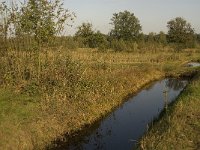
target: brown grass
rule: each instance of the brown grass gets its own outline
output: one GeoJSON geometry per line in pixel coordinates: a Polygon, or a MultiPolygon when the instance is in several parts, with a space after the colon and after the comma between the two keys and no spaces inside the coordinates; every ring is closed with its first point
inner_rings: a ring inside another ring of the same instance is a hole
{"type": "Polygon", "coordinates": [[[61,49],[56,51],[51,50],[43,51],[38,54],[34,52],[19,52],[11,51],[1,59],[0,75],[0,82],[2,82],[2,92],[0,96],[0,102],[4,103],[4,106],[12,106],[13,110],[7,109],[1,113],[0,134],[1,143],[0,148],[5,149],[42,149],[52,141],[57,138],[61,137],[65,133],[70,134],[82,128],[87,124],[91,124],[103,116],[122,103],[125,97],[129,94],[137,91],[146,84],[154,80],[164,77],[166,73],[179,72],[186,69],[182,65],[189,61],[199,59],[199,52],[193,53],[186,52],[180,53],[176,53],[164,51],[154,53],[150,52],[142,53],[125,53],[127,52],[116,53],[111,51],[104,53],[98,52],[93,49],[81,49],[74,51],[65,50],[61,49]],[[23,113],[20,112],[21,109],[26,111],[23,113]]]}

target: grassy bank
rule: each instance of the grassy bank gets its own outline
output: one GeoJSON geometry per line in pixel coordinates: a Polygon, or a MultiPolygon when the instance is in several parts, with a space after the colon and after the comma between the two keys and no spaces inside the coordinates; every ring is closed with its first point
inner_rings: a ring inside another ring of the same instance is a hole
{"type": "Polygon", "coordinates": [[[198,74],[194,80],[189,84],[185,90],[178,99],[176,103],[171,107],[167,111],[163,117],[157,122],[156,122],[147,134],[141,141],[141,147],[139,148],[143,149],[162,150],[175,149],[180,150],[185,149],[189,150],[190,149],[200,149],[200,73],[198,73],[198,74]]]}
{"type": "Polygon", "coordinates": [[[128,94],[136,92],[147,83],[162,78],[167,74],[170,75],[179,74],[187,70],[184,64],[192,60],[200,60],[198,52],[184,52],[176,53],[168,51],[137,53],[129,53],[123,52],[119,53],[111,52],[98,52],[94,49],[81,49],[74,51],[63,50],[57,51],[49,50],[38,53],[30,52],[21,52],[11,51],[6,55],[2,56],[0,70],[0,81],[1,85],[0,96],[0,107],[2,108],[0,112],[0,149],[41,149],[57,138],[61,138],[64,133],[70,134],[78,130],[81,130],[85,125],[89,125],[103,116],[122,103],[124,99],[128,94]]]}

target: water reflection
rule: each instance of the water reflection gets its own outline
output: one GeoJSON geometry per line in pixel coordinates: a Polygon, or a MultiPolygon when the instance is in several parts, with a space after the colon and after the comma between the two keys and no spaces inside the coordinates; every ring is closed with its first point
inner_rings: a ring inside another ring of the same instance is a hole
{"type": "Polygon", "coordinates": [[[181,79],[169,79],[167,80],[166,81],[166,86],[170,89],[175,90],[173,91],[178,91],[183,88],[184,88],[187,83],[187,81],[176,81],[181,79]]]}
{"type": "Polygon", "coordinates": [[[200,63],[196,62],[190,62],[192,63],[188,63],[187,66],[190,67],[199,67],[200,65],[200,63]]]}
{"type": "Polygon", "coordinates": [[[57,149],[83,150],[112,150],[110,149],[117,150],[129,150],[135,148],[137,143],[137,140],[146,132],[148,124],[151,123],[154,118],[158,117],[162,110],[171,102],[177,97],[186,85],[187,81],[175,79],[167,79],[160,81],[153,84],[139,93],[128,101],[123,104],[123,106],[112,113],[106,118],[99,123],[99,126],[91,130],[90,134],[83,136],[81,141],[69,144],[59,147],[55,148],[57,149]]]}

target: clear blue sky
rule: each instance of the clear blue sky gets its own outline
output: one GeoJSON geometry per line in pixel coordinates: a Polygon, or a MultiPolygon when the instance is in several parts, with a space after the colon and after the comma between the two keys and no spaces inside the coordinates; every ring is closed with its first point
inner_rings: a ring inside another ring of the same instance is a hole
{"type": "Polygon", "coordinates": [[[164,31],[167,32],[166,24],[170,20],[174,18],[179,16],[185,18],[189,22],[190,22],[197,33],[200,33],[200,0],[64,0],[65,8],[76,13],[77,17],[74,24],[72,28],[67,28],[67,34],[72,34],[76,31],[76,27],[83,22],[88,22],[92,23],[95,29],[100,31],[104,33],[108,33],[111,28],[111,25],[109,25],[112,14],[122,11],[127,10],[135,14],[135,16],[139,18],[144,33],[164,31]]]}

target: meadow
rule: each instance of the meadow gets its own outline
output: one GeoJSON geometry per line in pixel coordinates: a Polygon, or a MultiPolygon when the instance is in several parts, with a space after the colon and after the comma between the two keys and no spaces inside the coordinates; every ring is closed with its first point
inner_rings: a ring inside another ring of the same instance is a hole
{"type": "Polygon", "coordinates": [[[52,48],[44,49],[38,53],[34,51],[9,51],[0,58],[0,81],[1,85],[0,90],[0,149],[43,149],[49,145],[56,139],[62,139],[64,134],[70,135],[89,126],[106,115],[125,101],[130,94],[134,94],[147,84],[153,81],[169,76],[174,76],[178,77],[186,72],[192,72],[193,69],[186,67],[187,62],[196,61],[200,60],[199,49],[190,49],[177,52],[169,48],[164,48],[158,51],[150,51],[118,52],[111,50],[103,52],[96,49],[82,48],[71,50],[63,48],[58,48],[55,50],[52,48]]]}
{"type": "MultiPolygon", "coordinates": [[[[93,27],[92,23],[84,22],[78,26],[75,34],[71,36],[67,35],[70,31],[65,27],[73,27],[75,19],[80,17],[71,10],[64,8],[64,0],[38,0],[16,1],[9,0],[0,2],[0,149],[17,149],[21,150],[34,149],[48,149],[58,139],[68,142],[69,138],[80,131],[93,125],[94,123],[107,115],[124,102],[131,96],[136,93],[149,83],[167,77],[173,77],[190,76],[197,73],[200,68],[189,68],[187,62],[200,62],[200,36],[188,21],[181,17],[176,17],[165,23],[168,30],[166,34],[164,31],[151,32],[147,34],[143,33],[142,26],[139,19],[134,13],[126,10],[115,13],[110,17],[110,21],[111,29],[105,34],[93,27]]],[[[180,97],[180,101],[170,109],[174,116],[164,117],[161,121],[166,120],[170,120],[168,125],[171,125],[171,118],[175,117],[175,122],[184,121],[185,115],[183,110],[190,111],[194,106],[198,106],[198,98],[199,81],[193,81],[189,87],[189,92],[187,92],[180,97]],[[185,99],[191,99],[191,102],[185,102],[185,99]],[[177,118],[181,114],[181,121],[177,118]]],[[[167,127],[162,132],[162,125],[158,121],[159,130],[153,129],[141,140],[141,148],[145,149],[161,147],[157,142],[161,139],[156,133],[163,133],[164,139],[170,137],[171,127],[167,127]]],[[[198,131],[199,123],[195,120],[191,120],[194,125],[194,129],[188,130],[188,133],[198,131]]],[[[189,113],[185,118],[196,118],[198,115],[198,107],[194,107],[194,115],[189,113]]],[[[179,133],[182,129],[176,122],[177,128],[173,134],[179,133]]],[[[192,134],[193,138],[198,138],[197,133],[192,134]]],[[[199,141],[195,141],[191,144],[199,145],[199,141]]],[[[178,136],[185,137],[184,133],[178,136]]],[[[191,143],[189,139],[186,143],[191,143]]],[[[174,147],[178,147],[176,142],[174,147]]],[[[164,145],[163,149],[168,148],[164,145]]],[[[177,138],[174,134],[172,137],[177,138]]]]}

